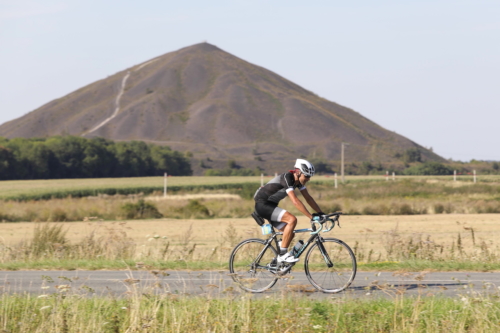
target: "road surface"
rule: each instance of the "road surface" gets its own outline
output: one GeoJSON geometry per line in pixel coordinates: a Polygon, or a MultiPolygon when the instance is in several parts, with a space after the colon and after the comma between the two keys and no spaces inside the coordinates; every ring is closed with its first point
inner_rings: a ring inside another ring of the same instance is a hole
{"type": "MultiPolygon", "coordinates": [[[[189,295],[211,295],[225,297],[244,293],[232,280],[227,271],[77,271],[0,271],[0,291],[11,293],[47,294],[65,292],[102,296],[111,295],[117,297],[126,296],[129,292],[154,293],[171,293],[189,295]]],[[[319,299],[335,297],[393,297],[397,295],[421,295],[425,296],[440,295],[451,297],[480,294],[500,295],[500,273],[464,272],[401,273],[385,272],[358,272],[353,283],[347,291],[337,294],[325,294],[314,289],[307,279],[303,271],[298,271],[291,274],[292,278],[280,279],[272,289],[259,295],[265,296],[287,292],[319,299]]]]}

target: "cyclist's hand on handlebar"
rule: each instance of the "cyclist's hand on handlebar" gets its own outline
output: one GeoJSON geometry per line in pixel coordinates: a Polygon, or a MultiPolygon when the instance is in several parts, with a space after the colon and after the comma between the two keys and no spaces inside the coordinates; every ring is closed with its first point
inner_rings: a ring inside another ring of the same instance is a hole
{"type": "Polygon", "coordinates": [[[323,212],[319,212],[317,213],[313,213],[312,216],[312,220],[315,221],[319,221],[323,219],[325,214],[323,212]]]}

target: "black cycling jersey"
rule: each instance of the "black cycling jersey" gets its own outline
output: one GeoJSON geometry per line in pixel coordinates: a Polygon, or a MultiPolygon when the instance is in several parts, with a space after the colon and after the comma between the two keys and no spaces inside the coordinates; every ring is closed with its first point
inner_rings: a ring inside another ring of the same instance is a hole
{"type": "Polygon", "coordinates": [[[253,199],[257,202],[273,202],[277,204],[283,199],[287,196],[288,192],[292,191],[296,188],[299,188],[301,191],[307,188],[300,183],[296,184],[294,179],[293,170],[279,175],[275,177],[265,185],[259,188],[256,192],[253,199]]]}

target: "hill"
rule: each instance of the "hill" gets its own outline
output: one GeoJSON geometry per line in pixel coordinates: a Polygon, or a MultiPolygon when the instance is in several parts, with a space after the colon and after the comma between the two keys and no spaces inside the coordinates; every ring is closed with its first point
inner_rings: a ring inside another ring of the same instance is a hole
{"type": "Polygon", "coordinates": [[[260,167],[270,172],[288,167],[296,157],[302,157],[338,162],[340,158],[341,142],[349,142],[347,162],[366,161],[389,163],[397,161],[396,155],[413,148],[419,149],[424,160],[444,161],[441,157],[402,136],[381,127],[353,110],[322,98],[270,71],[242,60],[208,43],[201,43],[166,54],[132,67],[86,86],[59,99],[54,100],[24,116],[0,125],[0,135],[8,138],[21,137],[46,137],[65,134],[104,138],[121,141],[138,140],[169,146],[173,149],[191,153],[194,172],[200,174],[203,167],[225,167],[228,160],[235,160],[237,164],[246,167],[260,167]]]}

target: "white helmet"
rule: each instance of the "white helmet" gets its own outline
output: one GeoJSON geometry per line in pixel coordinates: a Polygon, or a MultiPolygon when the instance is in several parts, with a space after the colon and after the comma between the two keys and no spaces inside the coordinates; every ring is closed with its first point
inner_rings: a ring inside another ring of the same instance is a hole
{"type": "Polygon", "coordinates": [[[295,168],[299,169],[305,176],[309,176],[310,177],[314,175],[315,171],[314,167],[309,161],[302,159],[297,159],[295,163],[295,168]]]}

